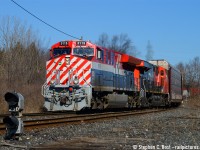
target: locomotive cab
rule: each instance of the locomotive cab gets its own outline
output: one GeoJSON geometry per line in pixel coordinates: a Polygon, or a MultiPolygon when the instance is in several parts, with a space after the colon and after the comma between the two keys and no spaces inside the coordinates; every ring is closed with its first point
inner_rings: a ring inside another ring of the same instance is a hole
{"type": "Polygon", "coordinates": [[[53,46],[52,47],[50,51],[50,55],[51,59],[56,58],[62,55],[72,55],[83,58],[83,59],[92,60],[92,59],[94,56],[94,51],[95,47],[88,42],[84,41],[79,41],[73,42],[75,41],[63,41],[58,43],[53,46]]]}

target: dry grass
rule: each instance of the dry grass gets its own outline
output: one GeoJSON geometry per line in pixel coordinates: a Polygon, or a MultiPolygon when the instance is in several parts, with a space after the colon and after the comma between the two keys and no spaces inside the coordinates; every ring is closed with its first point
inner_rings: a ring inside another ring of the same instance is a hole
{"type": "Polygon", "coordinates": [[[36,113],[41,111],[41,108],[43,105],[44,100],[41,94],[41,86],[43,85],[37,84],[33,84],[28,86],[23,86],[23,85],[16,88],[12,89],[6,88],[6,86],[4,85],[1,86],[0,91],[0,114],[3,114],[8,113],[8,105],[5,101],[4,96],[6,92],[13,92],[14,90],[15,89],[15,91],[21,93],[24,97],[25,102],[25,106],[24,113],[36,113]]]}
{"type": "Polygon", "coordinates": [[[200,95],[197,96],[189,98],[186,100],[185,101],[186,104],[191,107],[200,107],[200,95]]]}

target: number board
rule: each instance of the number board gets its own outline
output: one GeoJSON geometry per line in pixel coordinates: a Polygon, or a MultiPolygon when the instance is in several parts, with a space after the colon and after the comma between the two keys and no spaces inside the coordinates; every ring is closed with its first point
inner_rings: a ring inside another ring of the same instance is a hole
{"type": "Polygon", "coordinates": [[[77,41],[76,44],[76,46],[85,46],[86,45],[86,41],[77,41]]]}
{"type": "Polygon", "coordinates": [[[60,44],[62,46],[67,46],[68,45],[68,41],[61,41],[60,44]]]}

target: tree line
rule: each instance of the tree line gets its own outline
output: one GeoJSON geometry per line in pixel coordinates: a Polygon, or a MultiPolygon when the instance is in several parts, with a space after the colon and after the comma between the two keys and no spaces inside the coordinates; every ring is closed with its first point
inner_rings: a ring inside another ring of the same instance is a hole
{"type": "Polygon", "coordinates": [[[25,98],[25,112],[35,112],[39,111],[42,105],[43,101],[41,95],[40,96],[41,87],[45,80],[45,61],[47,60],[48,56],[47,52],[43,49],[43,44],[34,30],[29,26],[27,26],[19,20],[13,17],[3,17],[0,26],[0,79],[1,83],[0,90],[0,105],[5,107],[0,107],[0,112],[7,112],[7,105],[4,101],[4,94],[9,91],[10,92],[15,92],[13,91],[20,92],[25,98]]]}
{"type": "Polygon", "coordinates": [[[191,96],[195,96],[200,94],[200,57],[198,56],[196,56],[196,57],[189,61],[190,62],[185,63],[181,62],[176,65],[176,68],[182,73],[183,79],[183,88],[189,92],[191,96]]]}

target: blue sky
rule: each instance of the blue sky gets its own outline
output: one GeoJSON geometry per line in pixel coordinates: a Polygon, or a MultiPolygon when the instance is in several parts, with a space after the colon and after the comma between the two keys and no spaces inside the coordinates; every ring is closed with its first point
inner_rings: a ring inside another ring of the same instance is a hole
{"type": "MultiPolygon", "coordinates": [[[[114,35],[123,33],[128,34],[129,37],[140,52],[139,58],[145,59],[146,49],[148,41],[149,39],[154,51],[154,59],[165,59],[174,65],[180,62],[187,62],[196,56],[200,56],[200,0],[55,0],[14,0],[19,4],[43,20],[61,30],[76,37],[83,37],[84,40],[91,40],[92,42],[96,42],[100,34],[106,33],[111,37],[114,35]]],[[[72,39],[72,38],[58,32],[47,26],[24,11],[9,0],[0,0],[0,18],[6,16],[14,16],[32,26],[33,29],[38,32],[41,38],[50,39],[49,46],[59,41],[72,39]]]]}

